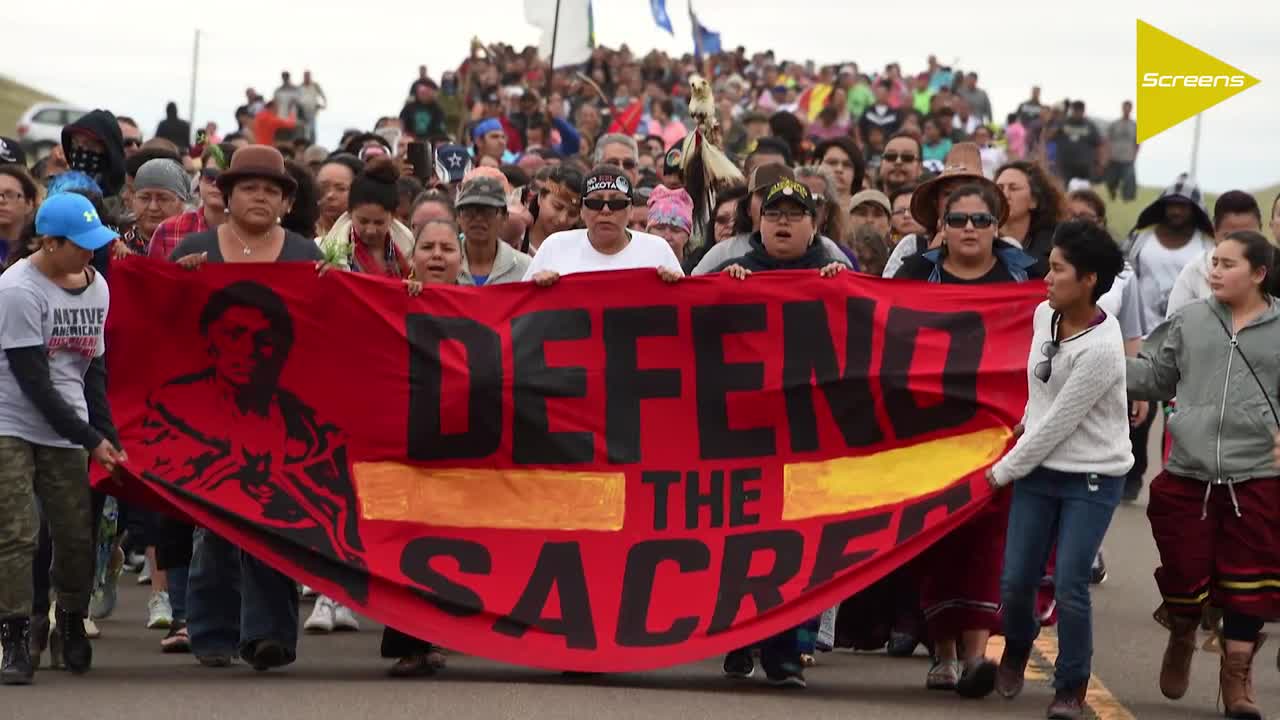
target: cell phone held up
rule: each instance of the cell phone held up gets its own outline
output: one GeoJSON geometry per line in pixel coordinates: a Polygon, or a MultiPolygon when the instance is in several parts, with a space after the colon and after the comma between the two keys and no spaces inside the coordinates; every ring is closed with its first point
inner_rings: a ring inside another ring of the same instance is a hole
{"type": "Polygon", "coordinates": [[[423,142],[415,141],[409,143],[407,147],[406,160],[413,166],[413,177],[426,184],[434,177],[433,156],[430,145],[423,142]]]}

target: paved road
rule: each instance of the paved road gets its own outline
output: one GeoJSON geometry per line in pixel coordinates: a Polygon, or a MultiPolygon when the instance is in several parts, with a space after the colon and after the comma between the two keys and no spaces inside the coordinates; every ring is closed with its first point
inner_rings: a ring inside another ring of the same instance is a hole
{"type": "MultiPolygon", "coordinates": [[[[928,660],[839,653],[820,656],[820,665],[809,672],[809,690],[780,693],[761,684],[733,684],[721,678],[715,660],[658,672],[611,676],[583,682],[566,681],[558,675],[454,655],[446,672],[433,679],[401,681],[384,677],[386,662],[377,657],[379,636],[372,623],[359,633],[303,638],[299,662],[284,670],[260,675],[242,664],[221,671],[198,667],[190,656],[162,655],[157,646],[162,633],[143,629],[145,593],[128,575],[118,615],[103,623],[93,672],[83,678],[46,670],[31,688],[0,688],[0,718],[167,720],[180,717],[238,720],[356,718],[546,719],[607,718],[725,718],[842,717],[927,720],[945,718],[1040,717],[1052,693],[1042,673],[1018,700],[964,701],[951,694],[926,692],[922,687],[928,660]]],[[[1188,697],[1176,705],[1161,698],[1155,682],[1164,633],[1149,617],[1157,599],[1151,575],[1156,556],[1141,505],[1121,507],[1107,542],[1112,578],[1095,593],[1096,676],[1118,703],[1108,708],[1099,701],[1099,718],[1215,718],[1217,657],[1203,652],[1196,659],[1194,683],[1188,697]]],[[[1262,654],[1257,675],[1260,699],[1273,718],[1280,718],[1280,680],[1273,641],[1262,654]]]]}

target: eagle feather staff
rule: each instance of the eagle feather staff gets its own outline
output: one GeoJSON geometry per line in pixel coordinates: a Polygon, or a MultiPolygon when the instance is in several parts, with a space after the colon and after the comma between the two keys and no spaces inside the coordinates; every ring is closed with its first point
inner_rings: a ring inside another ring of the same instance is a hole
{"type": "Polygon", "coordinates": [[[716,103],[710,84],[700,74],[690,76],[690,90],[689,113],[696,126],[685,138],[682,148],[681,166],[686,190],[692,199],[694,224],[705,238],[713,236],[710,222],[717,192],[733,185],[745,183],[743,174],[722,149],[721,129],[716,116],[716,103]]]}

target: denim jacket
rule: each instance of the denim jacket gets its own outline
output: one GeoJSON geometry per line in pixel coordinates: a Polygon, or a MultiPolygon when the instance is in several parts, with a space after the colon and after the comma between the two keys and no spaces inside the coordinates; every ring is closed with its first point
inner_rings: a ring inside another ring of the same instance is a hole
{"type": "MultiPolygon", "coordinates": [[[[1036,259],[1022,250],[1007,243],[998,242],[993,249],[996,259],[1004,265],[1016,282],[1022,282],[1027,280],[1029,276],[1029,271],[1036,263],[1036,259]]],[[[941,283],[942,248],[936,248],[919,255],[933,264],[933,268],[927,282],[936,283],[941,283]]]]}

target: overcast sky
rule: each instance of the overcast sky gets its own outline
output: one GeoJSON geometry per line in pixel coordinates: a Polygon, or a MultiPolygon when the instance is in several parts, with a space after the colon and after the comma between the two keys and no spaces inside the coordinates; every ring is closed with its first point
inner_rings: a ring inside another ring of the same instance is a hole
{"type": "MultiPolygon", "coordinates": [[[[330,99],[331,110],[321,115],[321,144],[332,145],[344,127],[369,127],[379,115],[396,114],[419,64],[427,64],[434,77],[465,58],[471,37],[519,46],[537,42],[539,32],[524,22],[524,0],[465,2],[418,0],[313,1],[299,4],[267,0],[224,0],[212,4],[143,0],[110,3],[68,0],[54,6],[36,2],[7,4],[0,72],[71,102],[135,116],[150,136],[167,100],[176,100],[184,117],[188,113],[193,33],[202,29],[196,120],[216,120],[223,130],[233,125],[233,111],[249,85],[269,95],[283,69],[311,69],[330,99]]],[[[1280,7],[1254,0],[1217,0],[1212,4],[1160,1],[1075,0],[1043,13],[1035,3],[1008,4],[921,0],[915,2],[839,3],[834,0],[697,0],[696,8],[705,25],[720,32],[726,47],[773,48],[783,58],[829,62],[856,60],[865,71],[898,60],[908,73],[922,69],[928,54],[978,73],[1001,118],[1027,97],[1031,84],[1042,85],[1045,99],[1084,98],[1092,115],[1112,117],[1135,91],[1135,20],[1140,18],[1260,78],[1261,84],[1205,113],[1198,176],[1207,190],[1252,189],[1280,181],[1280,135],[1272,129],[1280,102],[1280,54],[1274,50],[1280,7]]],[[[653,25],[647,0],[594,0],[597,41],[610,47],[625,42],[638,52],[656,47],[675,53],[692,51],[686,0],[666,0],[676,31],[674,38],[653,25]]],[[[1140,152],[1138,174],[1143,184],[1165,185],[1190,165],[1192,121],[1152,139],[1140,152]]]]}

